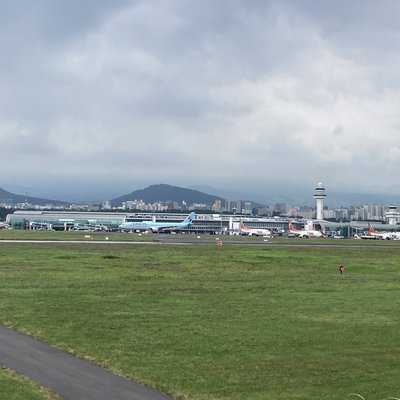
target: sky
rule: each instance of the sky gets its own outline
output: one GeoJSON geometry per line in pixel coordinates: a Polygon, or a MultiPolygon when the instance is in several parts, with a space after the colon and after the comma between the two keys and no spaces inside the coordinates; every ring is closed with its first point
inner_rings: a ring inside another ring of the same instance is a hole
{"type": "Polygon", "coordinates": [[[19,193],[77,200],[112,198],[152,184],[164,183],[185,187],[208,187],[241,192],[259,200],[273,191],[277,197],[303,190],[312,193],[317,182],[323,182],[328,191],[400,194],[400,2],[396,0],[280,0],[68,0],[20,0],[10,1],[0,0],[0,52],[0,187],[19,193]]]}

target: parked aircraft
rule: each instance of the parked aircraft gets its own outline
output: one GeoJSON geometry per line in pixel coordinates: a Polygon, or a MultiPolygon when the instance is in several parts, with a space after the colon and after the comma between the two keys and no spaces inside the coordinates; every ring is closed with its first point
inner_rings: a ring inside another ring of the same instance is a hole
{"type": "Polygon", "coordinates": [[[290,219],[288,220],[289,224],[289,229],[290,233],[294,234],[295,236],[303,238],[316,237],[325,237],[322,231],[311,229],[312,230],[307,229],[301,230],[303,229],[296,229],[293,225],[290,219]]]}
{"type": "Polygon", "coordinates": [[[8,229],[10,227],[9,224],[5,223],[0,221],[0,229],[8,229]]]}
{"type": "Polygon", "coordinates": [[[272,232],[270,230],[263,228],[250,228],[246,227],[242,221],[241,221],[239,226],[241,234],[242,234],[250,236],[261,236],[270,237],[272,236],[272,232]]]}
{"type": "Polygon", "coordinates": [[[195,212],[191,212],[183,221],[178,223],[174,222],[155,222],[151,221],[133,222],[124,222],[118,227],[124,231],[150,231],[154,233],[159,232],[165,230],[176,230],[183,229],[187,227],[192,224],[192,223],[195,218],[195,212]]]}
{"type": "Polygon", "coordinates": [[[82,225],[78,224],[69,230],[75,231],[79,231],[96,232],[107,231],[109,230],[107,226],[98,224],[97,225],[89,224],[84,224],[82,225]]]}
{"type": "Polygon", "coordinates": [[[368,232],[371,236],[386,240],[396,239],[400,239],[400,233],[398,232],[391,232],[377,231],[372,227],[371,223],[368,223],[368,228],[369,228],[368,232]]]}

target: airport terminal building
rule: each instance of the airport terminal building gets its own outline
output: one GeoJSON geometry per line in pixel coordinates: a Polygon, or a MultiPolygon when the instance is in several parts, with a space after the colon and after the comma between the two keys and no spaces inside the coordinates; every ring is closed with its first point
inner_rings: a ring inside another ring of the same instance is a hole
{"type": "MultiPolygon", "coordinates": [[[[79,227],[93,227],[106,228],[110,230],[118,230],[118,226],[124,221],[129,222],[155,221],[159,222],[176,223],[180,222],[186,218],[187,214],[179,213],[160,213],[156,214],[150,213],[102,212],[67,212],[37,211],[17,210],[12,214],[8,214],[6,221],[13,229],[42,229],[69,230],[79,227]]],[[[252,218],[248,216],[242,215],[204,214],[197,214],[193,224],[180,231],[186,233],[207,234],[234,234],[239,232],[239,224],[241,220],[248,226],[252,228],[264,228],[278,232],[287,231],[288,223],[286,218],[252,218]]]]}
{"type": "MultiPolygon", "coordinates": [[[[120,224],[125,221],[130,222],[155,221],[159,222],[176,223],[180,222],[186,218],[187,214],[179,213],[153,213],[139,212],[135,213],[117,212],[71,212],[16,210],[13,214],[8,214],[6,221],[13,229],[43,229],[64,230],[79,229],[113,230],[117,231],[120,224]]],[[[236,235],[240,233],[239,225],[241,220],[248,228],[268,229],[279,235],[288,231],[288,219],[284,217],[265,218],[234,214],[197,214],[193,224],[179,231],[183,234],[196,234],[236,235]]],[[[368,222],[356,221],[339,223],[324,221],[318,221],[319,228],[330,236],[337,235],[345,237],[351,237],[355,234],[363,234],[368,228],[368,222]]],[[[397,227],[392,225],[382,224],[375,226],[377,230],[392,230],[397,227]]],[[[292,221],[299,228],[304,226],[305,220],[292,221]]]]}

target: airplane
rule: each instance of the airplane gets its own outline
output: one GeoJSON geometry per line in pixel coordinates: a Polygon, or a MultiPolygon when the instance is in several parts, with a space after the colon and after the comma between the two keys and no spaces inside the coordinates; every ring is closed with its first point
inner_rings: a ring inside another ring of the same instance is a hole
{"type": "Polygon", "coordinates": [[[9,224],[5,223],[0,221],[0,229],[8,229],[10,227],[9,224]]]}
{"type": "Polygon", "coordinates": [[[400,233],[398,232],[391,232],[377,231],[372,227],[371,223],[368,223],[368,234],[374,237],[386,240],[396,239],[396,240],[400,239],[400,233]]]}
{"type": "Polygon", "coordinates": [[[272,236],[272,232],[270,230],[262,228],[250,228],[246,227],[242,221],[240,221],[240,226],[239,224],[240,231],[242,234],[250,236],[259,236],[270,237],[272,236]]]}
{"type": "Polygon", "coordinates": [[[76,231],[89,231],[93,232],[108,231],[108,227],[104,225],[98,225],[88,224],[80,225],[78,224],[69,230],[76,231]]]}
{"type": "Polygon", "coordinates": [[[306,229],[304,230],[300,229],[296,229],[293,225],[290,219],[288,219],[289,225],[289,229],[290,233],[296,235],[294,236],[302,238],[317,237],[325,237],[325,236],[322,231],[319,231],[314,229],[310,230],[306,229]]]}
{"type": "Polygon", "coordinates": [[[165,222],[143,221],[141,222],[126,222],[126,221],[119,225],[120,230],[125,231],[150,231],[154,233],[165,230],[176,230],[183,229],[187,227],[192,224],[195,217],[195,212],[191,212],[186,218],[186,219],[178,223],[172,222],[167,223],[165,222]]]}

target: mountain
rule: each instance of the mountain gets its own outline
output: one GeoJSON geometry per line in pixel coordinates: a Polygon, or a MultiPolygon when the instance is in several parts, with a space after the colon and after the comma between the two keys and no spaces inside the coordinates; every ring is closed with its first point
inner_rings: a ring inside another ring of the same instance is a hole
{"type": "Polygon", "coordinates": [[[48,204],[59,205],[67,205],[68,203],[62,201],[56,200],[52,200],[34,197],[25,196],[23,195],[19,195],[12,193],[0,188],[0,204],[2,203],[7,204],[11,204],[24,203],[25,201],[30,204],[37,205],[44,205],[48,204]]]}
{"type": "Polygon", "coordinates": [[[173,186],[165,184],[159,184],[157,185],[152,185],[144,189],[134,191],[128,194],[126,194],[112,200],[111,201],[112,206],[120,206],[123,202],[137,200],[142,200],[146,203],[150,203],[170,201],[181,203],[184,201],[189,205],[195,203],[207,204],[212,205],[217,200],[224,200],[223,198],[201,192],[201,191],[173,186]]]}

